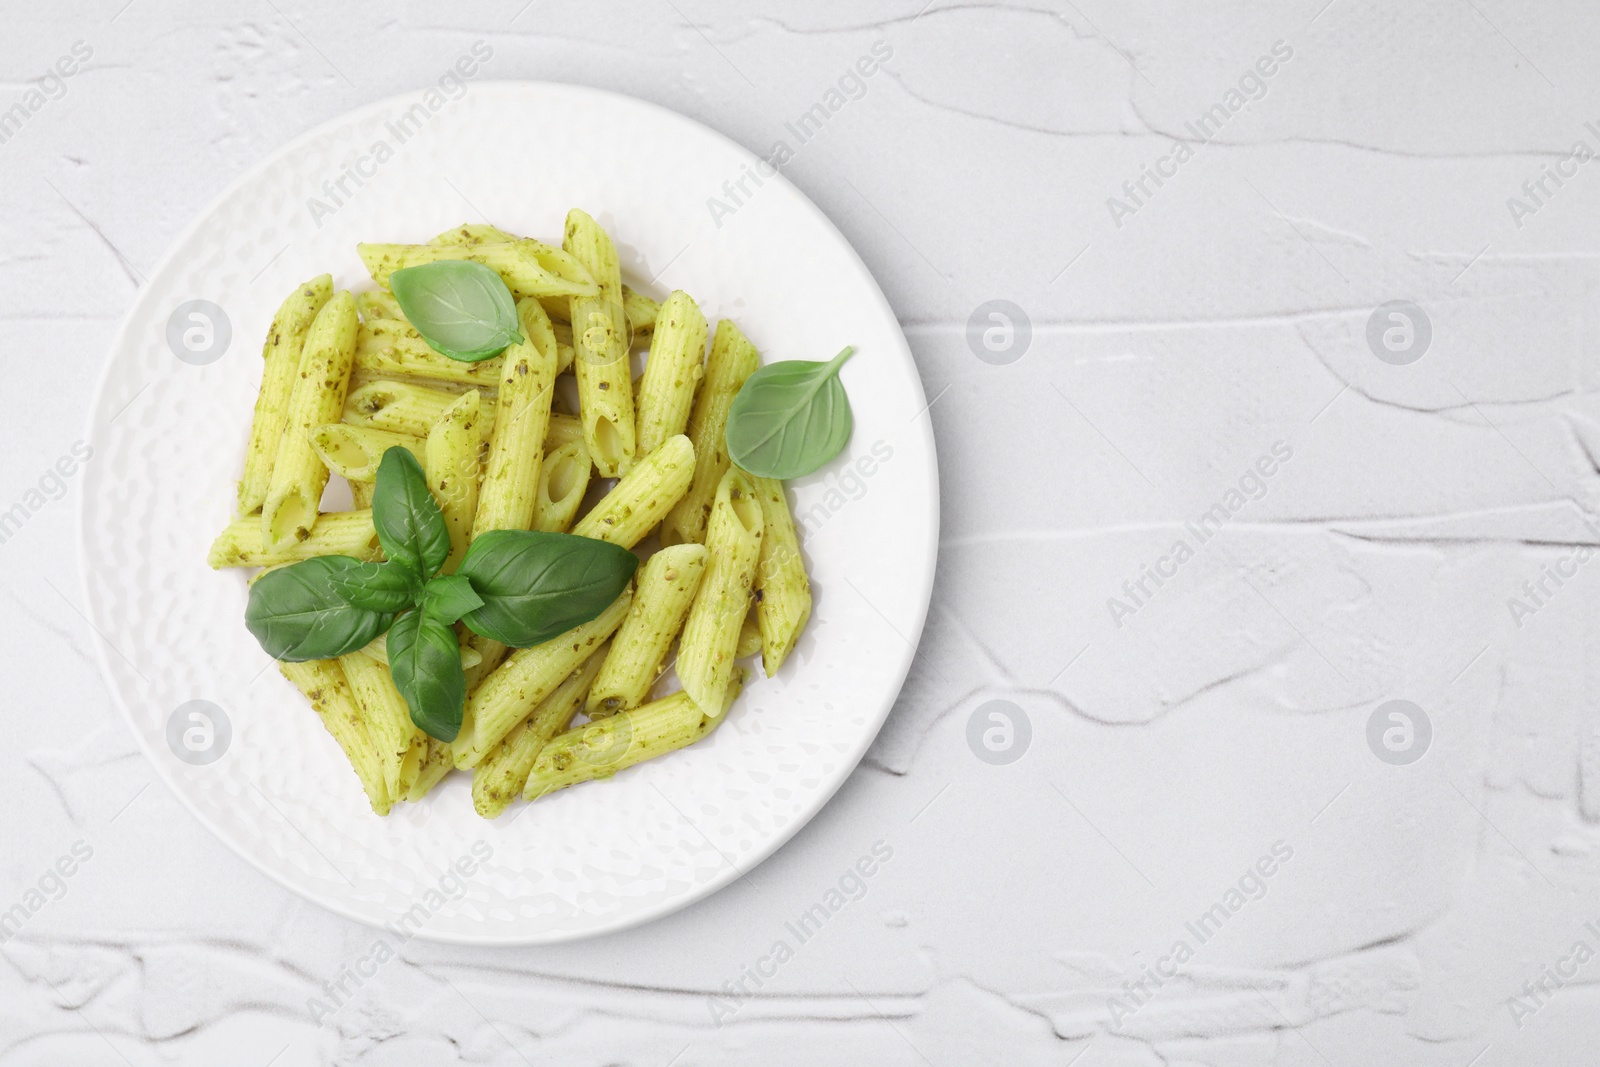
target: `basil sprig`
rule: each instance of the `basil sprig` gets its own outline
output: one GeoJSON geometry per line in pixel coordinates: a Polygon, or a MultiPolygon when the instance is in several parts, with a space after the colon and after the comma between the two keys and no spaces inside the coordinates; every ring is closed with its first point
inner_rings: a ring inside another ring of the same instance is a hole
{"type": "Polygon", "coordinates": [[[749,376],[730,406],[725,433],[728,455],[737,467],[755,476],[784,480],[813,473],[834,457],[848,441],[854,424],[849,402],[838,374],[844,362],[854,353],[853,347],[846,347],[830,362],[784,361],[762,367],[749,376]]]}
{"type": "Polygon", "coordinates": [[[451,624],[421,608],[408,611],[398,618],[388,632],[386,645],[391,673],[396,688],[406,700],[414,723],[428,734],[442,741],[454,741],[462,724],[465,693],[465,681],[456,634],[451,624]]]}
{"type": "MultiPolygon", "coordinates": [[[[381,563],[367,562],[343,570],[331,579],[333,589],[346,603],[375,612],[397,613],[411,606],[417,597],[418,571],[403,564],[392,562],[381,563]]],[[[347,557],[325,557],[335,559],[343,559],[347,557]]]]}
{"type": "Polygon", "coordinates": [[[475,632],[513,647],[527,647],[544,642],[597,616],[621,594],[638,563],[633,553],[616,545],[587,538],[547,532],[502,530],[485,533],[474,539],[459,568],[482,599],[481,605],[463,616],[464,623],[475,632]]]}
{"type": "Polygon", "coordinates": [[[508,345],[522,340],[513,297],[499,274],[483,264],[464,260],[443,260],[394,271],[389,280],[392,292],[407,319],[431,347],[454,360],[476,363],[499,355],[508,345]]]}
{"type": "Polygon", "coordinates": [[[373,501],[373,519],[379,542],[390,564],[414,579],[418,587],[442,567],[450,552],[451,546],[448,528],[427,484],[426,476],[416,458],[406,449],[391,446],[380,459],[373,501]]]}
{"type": "Polygon", "coordinates": [[[466,614],[483,605],[484,600],[476,591],[467,577],[462,574],[437,576],[425,586],[421,606],[430,615],[452,625],[466,614]]]}
{"type": "Polygon", "coordinates": [[[414,724],[440,741],[454,741],[462,722],[466,686],[454,624],[459,620],[474,632],[517,648],[544,642],[599,615],[623,592],[639,562],[632,552],[606,542],[567,534],[497,531],[476,538],[455,575],[438,574],[450,551],[449,534],[418,462],[408,449],[390,448],[380,462],[373,497],[374,523],[386,562],[366,562],[343,556],[316,557],[265,574],[251,587],[245,623],[269,656],[287,661],[334,658],[360,649],[386,631],[387,655],[395,685],[408,704],[414,724]]]}
{"type": "Polygon", "coordinates": [[[367,644],[389,628],[395,615],[359,605],[336,591],[342,580],[370,565],[346,556],[317,557],[265,574],[251,587],[245,618],[247,628],[271,657],[290,662],[331,658],[367,644]]]}

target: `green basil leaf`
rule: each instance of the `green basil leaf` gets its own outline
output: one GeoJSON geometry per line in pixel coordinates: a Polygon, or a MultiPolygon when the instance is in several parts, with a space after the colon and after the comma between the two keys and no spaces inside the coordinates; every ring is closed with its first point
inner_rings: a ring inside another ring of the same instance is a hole
{"type": "Polygon", "coordinates": [[[379,541],[390,563],[415,573],[415,587],[419,588],[442,567],[451,549],[448,529],[428,486],[422,467],[408,449],[394,445],[385,452],[378,467],[373,498],[373,518],[379,541]]]}
{"type": "Polygon", "coordinates": [[[482,606],[484,601],[474,590],[468,578],[459,574],[435,576],[424,588],[421,603],[422,609],[431,616],[447,624],[453,624],[466,614],[482,606]]]}
{"type": "Polygon", "coordinates": [[[468,578],[484,604],[461,619],[474,632],[513,647],[527,647],[544,642],[597,617],[624,591],[639,562],[631,551],[597,539],[558,533],[501,530],[485,533],[474,539],[456,573],[468,578]]]}
{"type": "Polygon", "coordinates": [[[392,291],[404,315],[433,349],[453,359],[465,362],[476,362],[491,358],[522,338],[512,294],[497,272],[482,264],[464,260],[444,260],[394,271],[389,280],[392,291]]]}
{"type": "Polygon", "coordinates": [[[394,563],[366,562],[345,572],[331,576],[330,581],[334,591],[352,605],[372,611],[394,614],[404,610],[416,604],[419,594],[415,571],[406,566],[394,563]]]}
{"type": "Polygon", "coordinates": [[[853,347],[846,347],[831,362],[784,361],[761,367],[748,378],[730,406],[724,437],[731,460],[741,469],[756,476],[784,480],[815,472],[843,448],[854,426],[849,402],[837,372],[854,351],[853,347]]]}
{"type": "Polygon", "coordinates": [[[441,742],[454,742],[462,723],[466,687],[456,635],[451,625],[418,609],[412,609],[396,619],[386,638],[387,653],[392,677],[396,688],[407,702],[414,725],[441,742]]]}
{"type": "Polygon", "coordinates": [[[247,628],[269,655],[280,660],[293,662],[336,657],[363,647],[389,627],[394,615],[370,610],[352,604],[336,589],[336,580],[344,579],[364,565],[360,561],[340,555],[313,558],[264,574],[250,589],[245,619],[247,628]]]}

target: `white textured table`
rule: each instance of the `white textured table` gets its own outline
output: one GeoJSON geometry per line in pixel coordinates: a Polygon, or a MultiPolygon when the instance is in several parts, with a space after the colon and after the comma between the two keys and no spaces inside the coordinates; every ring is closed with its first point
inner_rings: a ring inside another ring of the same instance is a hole
{"type": "Polygon", "coordinates": [[[11,11],[1,46],[0,149],[9,205],[0,221],[0,321],[9,402],[0,475],[6,809],[0,839],[0,1062],[8,1064],[667,1064],[1522,1065],[1593,1062],[1600,960],[1600,671],[1591,666],[1600,418],[1594,402],[1600,107],[1592,4],[1458,0],[1126,5],[1094,0],[1017,5],[825,0],[758,17],[728,0],[645,0],[625,6],[513,0],[393,4],[80,0],[11,11]],[[292,898],[211,839],[158,783],[117,717],[91,661],[72,548],[83,413],[119,316],[175,234],[228,181],[286,139],[359,103],[422,86],[480,41],[493,51],[478,77],[566,80],[627,92],[685,112],[779,162],[854,242],[902,317],[926,384],[942,459],[943,547],[935,603],[907,691],[866,762],[818,819],[746,880],[683,913],[624,934],[555,949],[489,951],[413,943],[369,977],[356,972],[375,934],[292,898]],[[826,920],[804,940],[788,925],[817,904],[826,920]]]}

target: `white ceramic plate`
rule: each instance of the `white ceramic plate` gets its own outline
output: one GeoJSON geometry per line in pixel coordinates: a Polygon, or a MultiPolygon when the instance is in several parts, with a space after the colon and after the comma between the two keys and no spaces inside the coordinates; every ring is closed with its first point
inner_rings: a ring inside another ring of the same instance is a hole
{"type": "Polygon", "coordinates": [[[281,884],[338,913],[378,925],[409,915],[421,938],[468,943],[546,943],[635,925],[705,897],[772,853],[818,811],[857,764],[892,706],[912,657],[929,601],[937,544],[937,478],[931,432],[917,371],[891,308],[845,239],[804,196],[779,176],[749,179],[732,215],[707,205],[759,164],[748,152],[694,122],[650,104],[585,88],[539,83],[481,83],[434,111],[422,92],[364,107],[287,145],[236,183],[188,230],[144,289],[120,331],[93,409],[81,532],[82,574],[103,670],[141,745],[174,792],[228,845],[281,884]],[[583,205],[615,236],[627,279],[658,298],[676,287],[694,294],[711,320],[734,317],[769,360],[828,358],[847,342],[860,350],[843,372],[857,422],[847,450],[824,470],[791,486],[815,591],[814,619],[778,678],[753,678],[721,729],[701,745],[484,821],[472,811],[469,778],[458,773],[424,802],[374,817],[337,745],[244,629],[244,573],[210,571],[205,551],[229,516],[260,371],[259,346],[278,302],[300,281],[329,270],[343,288],[370,285],[354,249],[358,241],[418,241],[459,222],[488,219],[512,231],[559,240],[566,209],[583,205]],[[208,750],[201,722],[175,716],[209,763],[169,736],[176,711],[193,700],[222,709],[208,750]],[[222,309],[210,339],[190,300],[222,309]]]}

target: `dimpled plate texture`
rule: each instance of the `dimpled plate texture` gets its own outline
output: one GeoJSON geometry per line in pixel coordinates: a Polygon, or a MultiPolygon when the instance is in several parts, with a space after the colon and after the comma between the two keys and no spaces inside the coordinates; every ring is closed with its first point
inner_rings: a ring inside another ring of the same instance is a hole
{"type": "Polygon", "coordinates": [[[918,374],[892,311],[849,244],[805,197],[780,177],[767,177],[727,216],[707,204],[757,163],[744,149],[679,115],[636,100],[569,85],[481,82],[433,112],[420,92],[367,106],[305,135],[244,176],[191,227],[140,294],[117,339],[94,407],[80,537],[85,594],[103,671],[138,740],[170,788],[227,844],[284,886],[343,915],[381,925],[422,904],[429,915],[417,936],[460,943],[549,943],[624,928],[704,898],[768,856],[815,814],[857,764],[896,699],[928,608],[937,546],[937,477],[931,432],[918,374]],[[582,205],[614,235],[626,278],[658,298],[679,287],[696,296],[709,319],[735,318],[767,360],[828,358],[849,342],[860,350],[843,371],[857,422],[844,454],[790,488],[814,584],[815,616],[779,678],[754,676],[719,732],[692,748],[484,821],[472,809],[469,777],[458,772],[423,802],[374,816],[336,743],[243,627],[245,572],[210,570],[206,548],[228,520],[261,370],[259,346],[278,303],[297,283],[327,270],[342,288],[371,286],[354,248],[359,240],[416,242],[452,225],[486,218],[510,230],[559,242],[566,210],[582,205]],[[166,740],[169,716],[191,699],[221,707],[233,733],[221,757],[202,767],[179,760],[166,740]],[[182,304],[209,300],[225,313],[233,335],[223,355],[202,366],[177,359],[167,324],[182,304]],[[429,892],[453,863],[474,852],[490,856],[442,908],[429,892]],[[410,111],[409,131],[391,124],[410,111]]]}

